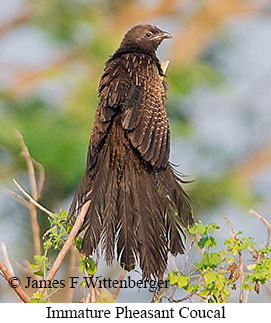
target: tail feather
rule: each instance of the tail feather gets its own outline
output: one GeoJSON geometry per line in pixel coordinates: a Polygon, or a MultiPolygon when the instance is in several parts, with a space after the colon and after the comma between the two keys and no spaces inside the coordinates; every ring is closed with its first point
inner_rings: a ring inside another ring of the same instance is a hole
{"type": "Polygon", "coordinates": [[[130,271],[135,268],[136,260],[136,252],[137,248],[136,239],[133,228],[134,228],[134,213],[132,197],[131,193],[132,191],[131,183],[129,179],[129,166],[125,166],[119,187],[119,192],[117,205],[117,212],[119,232],[118,236],[117,249],[118,258],[122,267],[126,270],[130,271]]]}
{"type": "Polygon", "coordinates": [[[135,185],[133,193],[136,213],[137,227],[136,233],[137,237],[138,249],[140,264],[143,273],[143,277],[149,279],[152,277],[158,278],[165,271],[167,259],[167,248],[165,230],[162,211],[159,199],[155,180],[154,180],[153,176],[144,171],[138,173],[135,168],[134,171],[135,185]]]}
{"type": "Polygon", "coordinates": [[[117,230],[117,217],[118,211],[117,207],[118,193],[118,187],[116,169],[115,167],[110,169],[107,179],[108,183],[104,197],[104,201],[105,201],[104,205],[103,218],[103,225],[101,237],[102,237],[103,248],[105,251],[105,255],[107,263],[111,263],[114,258],[114,252],[115,238],[117,230]],[[107,203],[108,200],[111,203],[107,203]]]}
{"type": "Polygon", "coordinates": [[[166,269],[168,251],[175,255],[184,253],[184,235],[183,228],[193,224],[193,219],[190,205],[186,194],[180,185],[182,181],[176,174],[170,165],[158,171],[151,170],[141,161],[129,145],[123,135],[118,129],[113,127],[111,131],[113,131],[111,138],[119,143],[112,148],[112,144],[106,140],[98,156],[95,167],[87,169],[70,208],[70,220],[74,220],[76,214],[86,200],[91,200],[81,231],[85,229],[82,250],[86,255],[90,255],[97,249],[100,242],[105,253],[105,258],[109,265],[115,257],[115,244],[118,259],[122,267],[128,271],[133,270],[138,260],[142,270],[142,274],[144,279],[161,278],[166,269]]]}

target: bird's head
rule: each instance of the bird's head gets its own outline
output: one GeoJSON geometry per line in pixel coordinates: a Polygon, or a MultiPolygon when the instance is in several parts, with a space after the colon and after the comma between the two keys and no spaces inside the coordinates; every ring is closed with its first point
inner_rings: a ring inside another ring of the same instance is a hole
{"type": "Polygon", "coordinates": [[[121,49],[139,48],[140,49],[147,52],[155,52],[158,47],[163,40],[171,38],[173,37],[167,32],[161,30],[157,27],[153,25],[149,24],[145,24],[143,25],[137,25],[131,28],[125,35],[121,43],[120,48],[121,49]]]}

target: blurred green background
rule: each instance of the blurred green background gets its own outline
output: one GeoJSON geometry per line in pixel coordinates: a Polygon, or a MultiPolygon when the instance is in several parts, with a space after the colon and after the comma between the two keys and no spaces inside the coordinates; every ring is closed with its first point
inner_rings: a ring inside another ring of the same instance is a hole
{"type": "MultiPolygon", "coordinates": [[[[32,156],[44,166],[46,174],[45,188],[40,202],[49,209],[58,212],[62,208],[67,209],[84,171],[89,136],[97,102],[97,87],[105,62],[116,49],[128,28],[137,23],[154,23],[174,36],[173,40],[164,42],[157,52],[161,60],[170,59],[170,64],[167,73],[169,91],[166,105],[170,121],[172,138],[171,160],[186,177],[195,181],[185,187],[193,202],[195,218],[207,222],[215,221],[224,226],[222,216],[227,214],[236,228],[257,238],[263,244],[265,240],[265,227],[248,213],[249,208],[254,208],[263,216],[270,220],[270,194],[271,182],[270,167],[271,47],[271,10],[269,1],[229,0],[153,0],[149,1],[91,0],[0,0],[0,185],[12,188],[12,177],[16,178],[26,190],[30,192],[25,162],[21,155],[18,140],[14,134],[14,127],[21,132],[32,156]]],[[[0,240],[6,240],[10,257],[20,263],[33,258],[33,245],[28,210],[1,190],[0,195],[0,240]]],[[[0,302],[17,301],[16,296],[6,288],[5,281],[0,279],[0,302]]],[[[143,291],[142,294],[130,295],[127,300],[148,301],[151,295],[143,291]]],[[[43,234],[48,225],[46,215],[39,213],[38,218],[43,234]]],[[[257,297],[253,301],[264,301],[269,292],[257,297]]],[[[128,298],[120,295],[120,301],[128,298]]],[[[119,272],[116,264],[114,273],[119,272]]]]}

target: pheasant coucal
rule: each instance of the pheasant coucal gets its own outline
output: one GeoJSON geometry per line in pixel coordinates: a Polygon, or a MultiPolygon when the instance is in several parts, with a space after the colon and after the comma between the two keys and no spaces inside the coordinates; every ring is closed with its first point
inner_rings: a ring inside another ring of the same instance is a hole
{"type": "Polygon", "coordinates": [[[166,88],[160,63],[156,55],[156,49],[164,39],[171,38],[170,34],[148,24],[135,26],[126,33],[119,48],[107,62],[98,87],[99,101],[89,143],[86,170],[69,211],[71,219],[75,218],[80,208],[86,200],[91,200],[81,231],[84,231],[82,250],[83,254],[90,255],[96,251],[100,242],[107,262],[111,263],[116,255],[122,267],[128,271],[133,270],[138,261],[142,271],[144,279],[161,278],[166,269],[169,250],[173,255],[182,254],[184,250],[182,227],[194,224],[191,209],[186,195],[180,184],[182,180],[177,176],[169,162],[170,142],[170,133],[167,115],[164,105],[166,96],[166,88]]]}

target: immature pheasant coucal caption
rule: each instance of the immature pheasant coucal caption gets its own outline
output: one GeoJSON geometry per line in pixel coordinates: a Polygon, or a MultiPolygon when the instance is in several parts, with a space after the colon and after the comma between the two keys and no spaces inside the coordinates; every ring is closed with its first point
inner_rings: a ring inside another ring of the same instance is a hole
{"type": "Polygon", "coordinates": [[[163,40],[172,37],[169,33],[163,31],[152,25],[137,25],[130,29],[123,38],[119,48],[107,62],[99,84],[99,101],[89,143],[86,170],[69,211],[70,218],[74,220],[80,208],[86,200],[91,200],[81,231],[84,231],[82,250],[83,254],[90,255],[96,251],[100,242],[105,255],[106,261],[110,264],[116,256],[123,268],[129,271],[134,269],[138,261],[145,279],[160,278],[166,270],[168,251],[175,255],[184,253],[183,234],[182,228],[193,224],[192,212],[185,193],[180,185],[182,181],[176,174],[169,163],[170,141],[170,134],[167,114],[164,106],[166,95],[166,88],[160,63],[156,55],[156,49],[163,40]]]}

